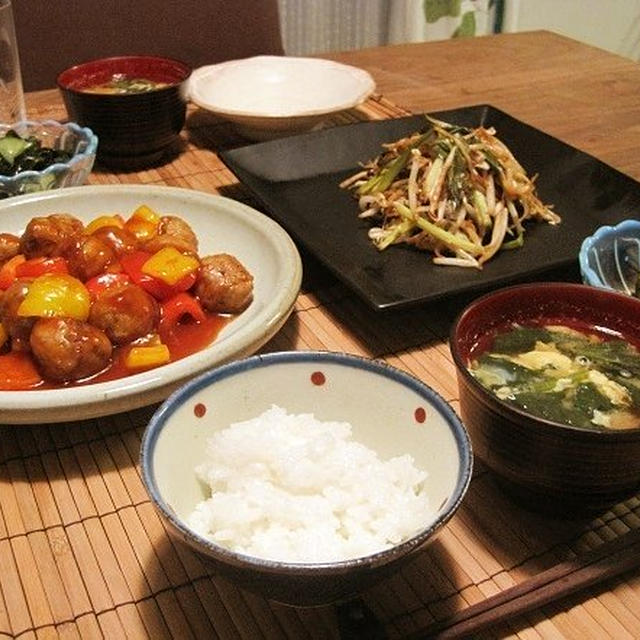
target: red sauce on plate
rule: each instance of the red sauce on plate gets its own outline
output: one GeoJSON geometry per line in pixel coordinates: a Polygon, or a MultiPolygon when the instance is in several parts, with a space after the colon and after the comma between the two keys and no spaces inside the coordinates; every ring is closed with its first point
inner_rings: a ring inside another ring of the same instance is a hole
{"type": "MultiPolygon", "coordinates": [[[[109,381],[127,377],[145,370],[141,369],[133,371],[125,366],[125,360],[129,349],[144,343],[144,339],[114,349],[111,363],[105,370],[90,378],[73,382],[59,383],[43,380],[28,352],[20,352],[14,351],[0,355],[0,391],[20,391],[65,388],[109,381]]],[[[212,343],[226,324],[232,320],[231,316],[206,312],[206,318],[200,322],[185,322],[177,324],[170,333],[160,333],[161,341],[168,346],[171,355],[171,363],[202,350],[212,343]]]]}

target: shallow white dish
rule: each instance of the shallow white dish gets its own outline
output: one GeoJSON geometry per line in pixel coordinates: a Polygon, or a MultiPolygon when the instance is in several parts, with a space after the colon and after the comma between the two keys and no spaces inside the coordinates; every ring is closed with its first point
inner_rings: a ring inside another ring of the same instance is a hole
{"type": "Polygon", "coordinates": [[[373,93],[375,86],[373,78],[365,70],[323,59],[280,56],[257,56],[202,67],[193,71],[189,85],[189,98],[198,106],[234,123],[241,134],[251,139],[262,140],[309,130],[324,120],[327,116],[359,105],[373,93]]]}
{"type": "Polygon", "coordinates": [[[280,329],[291,312],[301,283],[302,270],[300,258],[293,241],[279,225],[254,209],[230,199],[192,190],[161,186],[121,185],[117,186],[85,186],[12,198],[0,203],[0,231],[20,234],[31,217],[65,211],[87,222],[103,213],[129,213],[144,202],[160,213],[177,215],[189,222],[200,240],[200,254],[227,252],[239,258],[254,276],[254,299],[249,308],[230,322],[209,347],[183,359],[149,371],[117,380],[65,389],[21,391],[0,391],[0,424],[27,424],[57,422],[82,419],[121,412],[161,401],[189,378],[222,363],[254,353],[280,329]]]}

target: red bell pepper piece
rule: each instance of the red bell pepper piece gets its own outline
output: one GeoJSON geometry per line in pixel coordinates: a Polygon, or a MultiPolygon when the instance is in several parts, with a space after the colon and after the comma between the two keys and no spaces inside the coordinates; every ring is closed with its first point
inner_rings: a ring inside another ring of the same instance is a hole
{"type": "Polygon", "coordinates": [[[25,351],[12,351],[6,354],[0,355],[0,390],[24,390],[36,388],[43,383],[43,379],[37,369],[29,353],[25,351]]]}
{"type": "Polygon", "coordinates": [[[186,292],[182,292],[163,302],[160,306],[161,314],[159,326],[159,332],[163,335],[170,333],[176,325],[189,319],[195,322],[201,322],[206,319],[206,315],[199,302],[196,298],[186,292]]]}
{"type": "Polygon", "coordinates": [[[121,265],[124,270],[131,278],[136,283],[157,299],[161,301],[167,300],[182,292],[186,291],[192,287],[196,280],[197,276],[197,272],[189,273],[174,284],[170,285],[160,279],[145,273],[142,270],[143,265],[151,258],[152,254],[142,251],[137,251],[121,256],[121,265]]]}
{"type": "Polygon", "coordinates": [[[93,300],[96,298],[107,289],[114,286],[130,284],[131,282],[129,275],[123,272],[105,272],[88,280],[85,284],[93,300]]]}
{"type": "Polygon", "coordinates": [[[6,261],[0,268],[0,290],[6,290],[18,277],[16,273],[17,267],[26,261],[25,255],[19,254],[6,261]]]}
{"type": "Polygon", "coordinates": [[[16,277],[35,278],[45,274],[53,273],[60,274],[69,274],[68,265],[66,259],[62,257],[38,257],[26,260],[16,267],[16,277]]]}

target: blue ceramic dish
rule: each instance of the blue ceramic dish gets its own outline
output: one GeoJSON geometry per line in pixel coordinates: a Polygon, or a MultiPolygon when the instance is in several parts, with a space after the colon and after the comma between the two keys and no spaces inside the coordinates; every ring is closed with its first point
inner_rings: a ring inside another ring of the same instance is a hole
{"type": "Polygon", "coordinates": [[[53,164],[41,171],[25,171],[12,176],[0,175],[0,199],[8,197],[72,186],[78,186],[85,183],[94,165],[99,138],[90,129],[71,122],[63,124],[53,120],[44,121],[25,121],[9,125],[0,123],[0,137],[12,128],[22,137],[35,136],[43,146],[67,151],[73,154],[69,162],[53,164]]]}
{"type": "Polygon", "coordinates": [[[615,226],[602,226],[592,235],[586,238],[582,244],[579,256],[579,260],[583,283],[596,287],[609,289],[630,295],[638,296],[640,292],[640,221],[630,219],[622,222],[615,226]]]}

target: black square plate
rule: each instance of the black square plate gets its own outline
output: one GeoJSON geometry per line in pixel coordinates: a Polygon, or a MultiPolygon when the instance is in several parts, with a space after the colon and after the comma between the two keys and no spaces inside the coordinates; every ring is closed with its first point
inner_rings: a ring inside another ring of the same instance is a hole
{"type": "Polygon", "coordinates": [[[357,203],[351,194],[339,187],[340,182],[358,169],[360,163],[378,155],[381,143],[394,141],[421,128],[424,123],[424,115],[346,125],[221,152],[222,159],[241,181],[263,204],[268,213],[286,229],[296,241],[325,265],[375,309],[398,308],[425,302],[453,294],[491,289],[527,278],[542,278],[545,272],[575,266],[582,240],[600,226],[640,215],[640,184],[604,163],[488,105],[479,105],[431,114],[436,118],[464,126],[494,126],[499,138],[508,145],[530,176],[538,173],[537,184],[539,196],[563,218],[561,224],[532,223],[526,230],[524,247],[499,253],[480,270],[433,265],[429,254],[401,245],[392,246],[380,253],[367,237],[368,224],[357,217],[357,203]]]}

